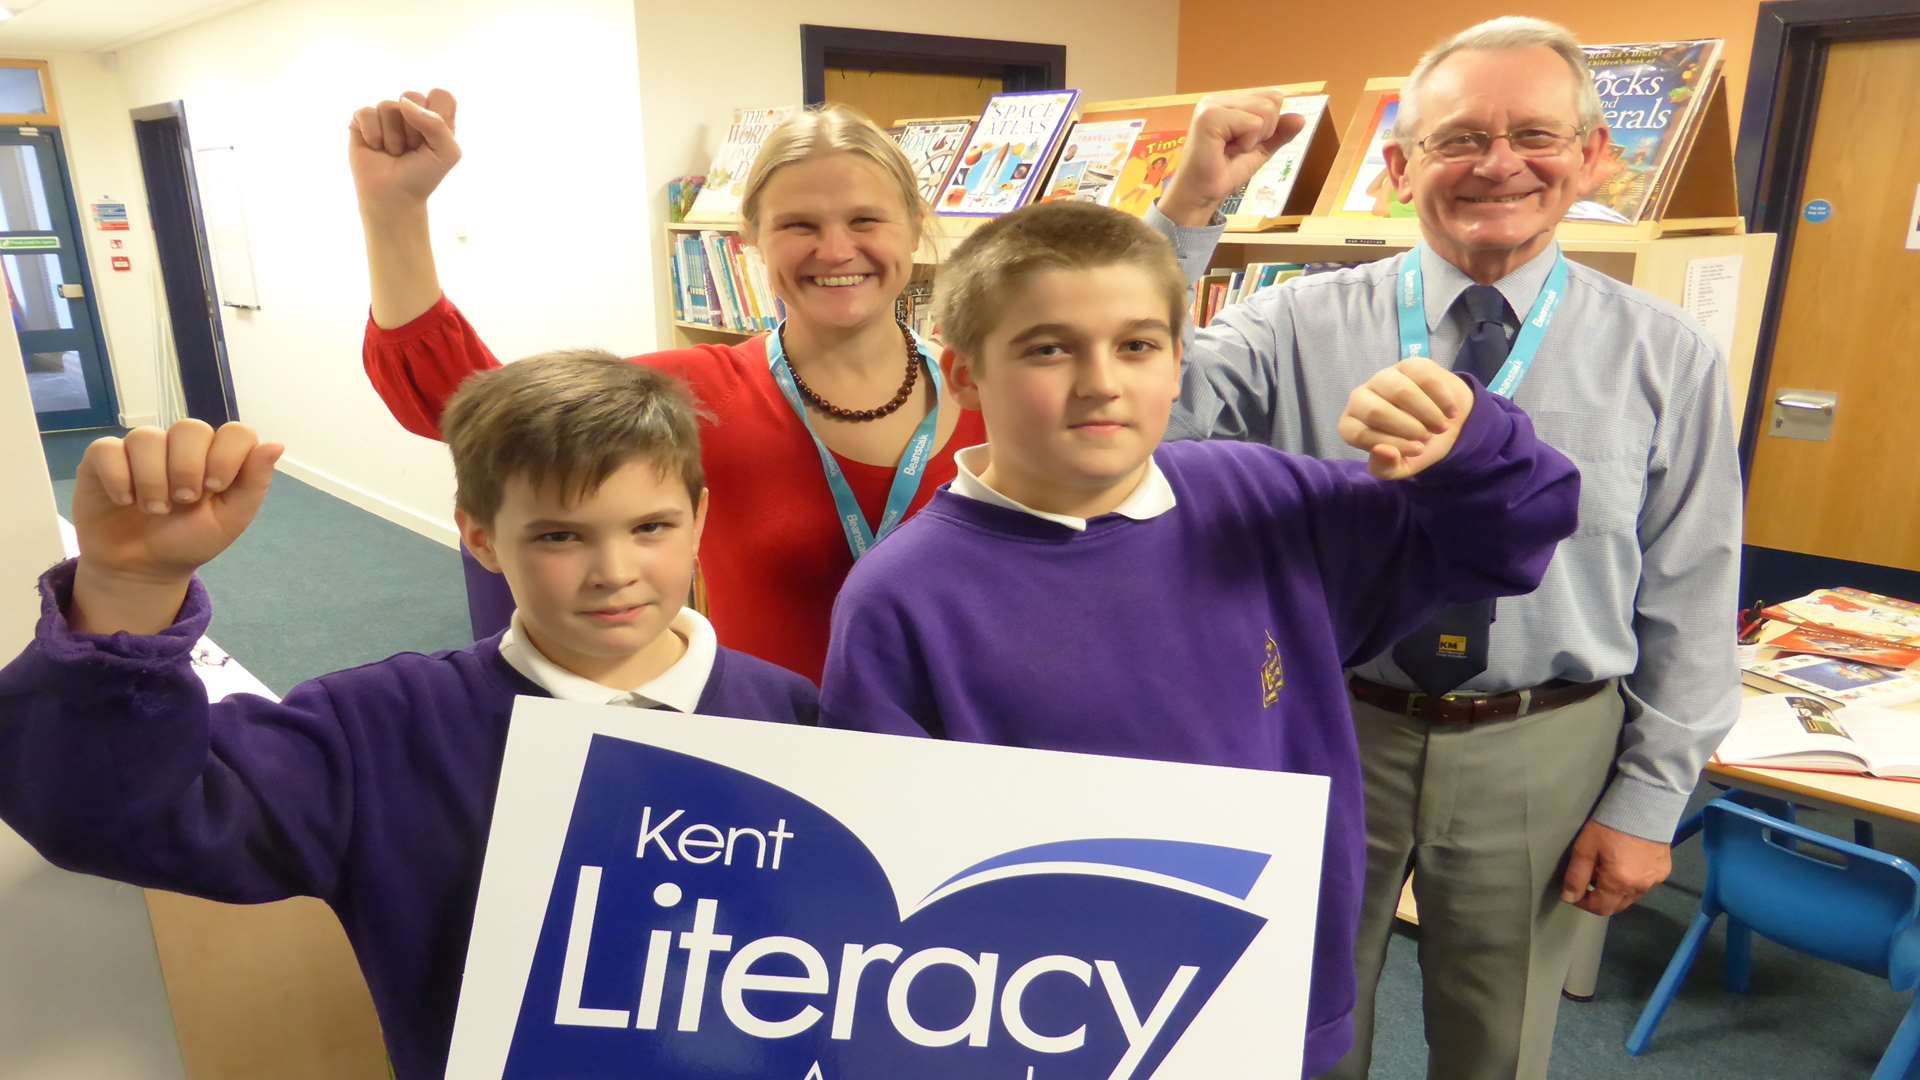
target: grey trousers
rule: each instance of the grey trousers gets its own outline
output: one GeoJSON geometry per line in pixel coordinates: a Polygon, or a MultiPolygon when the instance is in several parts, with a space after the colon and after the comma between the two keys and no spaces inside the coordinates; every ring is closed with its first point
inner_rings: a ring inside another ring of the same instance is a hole
{"type": "Polygon", "coordinates": [[[1544,1078],[1579,910],[1559,901],[1566,854],[1602,792],[1617,752],[1625,706],[1616,687],[1578,703],[1525,717],[1468,726],[1431,725],[1352,701],[1365,782],[1368,852],[1367,879],[1356,945],[1357,991],[1355,1047],[1328,1075],[1339,1080],[1360,1080],[1368,1074],[1375,1020],[1374,999],[1401,888],[1411,868],[1419,914],[1424,1017],[1431,1080],[1538,1080],[1544,1078]]]}

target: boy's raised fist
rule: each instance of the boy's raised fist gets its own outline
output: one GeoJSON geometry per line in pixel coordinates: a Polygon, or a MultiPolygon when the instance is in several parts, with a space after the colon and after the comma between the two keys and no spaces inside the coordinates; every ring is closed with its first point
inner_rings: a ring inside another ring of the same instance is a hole
{"type": "Polygon", "coordinates": [[[375,213],[399,211],[421,207],[460,158],[461,152],[454,135],[456,102],[451,92],[436,88],[424,95],[415,91],[357,110],[350,125],[349,160],[363,211],[375,213]]]}
{"type": "Polygon", "coordinates": [[[1369,452],[1369,473],[1382,479],[1399,480],[1414,476],[1447,456],[1473,407],[1474,393],[1466,381],[1429,359],[1416,357],[1404,360],[1376,374],[1352,393],[1337,428],[1347,444],[1369,452]]]}

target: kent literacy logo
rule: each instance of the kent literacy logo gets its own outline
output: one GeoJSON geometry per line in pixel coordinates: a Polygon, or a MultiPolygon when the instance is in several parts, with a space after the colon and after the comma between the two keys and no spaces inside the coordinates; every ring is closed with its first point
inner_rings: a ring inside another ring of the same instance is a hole
{"type": "Polygon", "coordinates": [[[1266,921],[1242,905],[1269,859],[1264,853],[1186,842],[1122,838],[1073,839],[1023,848],[963,868],[904,911],[884,868],[848,827],[790,791],[700,757],[598,736],[591,745],[513,1034],[505,1075],[587,1077],[680,1076],[841,1080],[912,1077],[922,1080],[1118,1080],[1151,1076],[1255,938],[1266,921]]]}

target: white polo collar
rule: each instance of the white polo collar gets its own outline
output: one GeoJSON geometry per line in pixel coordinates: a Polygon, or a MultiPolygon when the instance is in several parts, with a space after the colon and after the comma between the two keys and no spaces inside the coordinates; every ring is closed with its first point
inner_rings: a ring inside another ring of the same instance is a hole
{"type": "Polygon", "coordinates": [[[516,610],[500,643],[501,656],[513,668],[558,700],[597,705],[618,705],[645,708],[665,707],[685,713],[694,713],[711,674],[717,655],[717,639],[709,621],[690,607],[683,607],[668,628],[687,642],[683,655],[665,671],[634,690],[621,690],[605,686],[560,667],[537,649],[525,631],[520,613],[516,610]]]}
{"type": "MultiPolygon", "coordinates": [[[[995,490],[979,478],[990,460],[990,445],[982,444],[958,451],[955,455],[956,475],[949,488],[953,493],[972,499],[1016,511],[1078,531],[1086,531],[1088,519],[1036,510],[995,490]]],[[[1139,521],[1149,520],[1175,508],[1176,500],[1173,490],[1156,461],[1149,457],[1147,471],[1135,489],[1111,512],[1139,521]]]]}

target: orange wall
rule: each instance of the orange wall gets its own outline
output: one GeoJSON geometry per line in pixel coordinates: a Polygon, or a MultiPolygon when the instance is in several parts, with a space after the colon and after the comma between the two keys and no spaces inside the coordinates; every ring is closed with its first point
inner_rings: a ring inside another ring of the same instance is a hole
{"type": "Polygon", "coordinates": [[[1301,0],[1181,0],[1177,79],[1178,92],[1189,93],[1244,86],[1326,80],[1332,97],[1330,114],[1343,135],[1356,99],[1367,77],[1405,75],[1428,46],[1481,20],[1507,14],[1526,14],[1561,22],[1584,42],[1607,43],[1714,37],[1726,39],[1723,70],[1736,134],[1760,0],[1613,0],[1605,5],[1562,0],[1537,0],[1525,6],[1462,1],[1434,4],[1400,0],[1362,4],[1346,0],[1310,4],[1301,0]]]}

